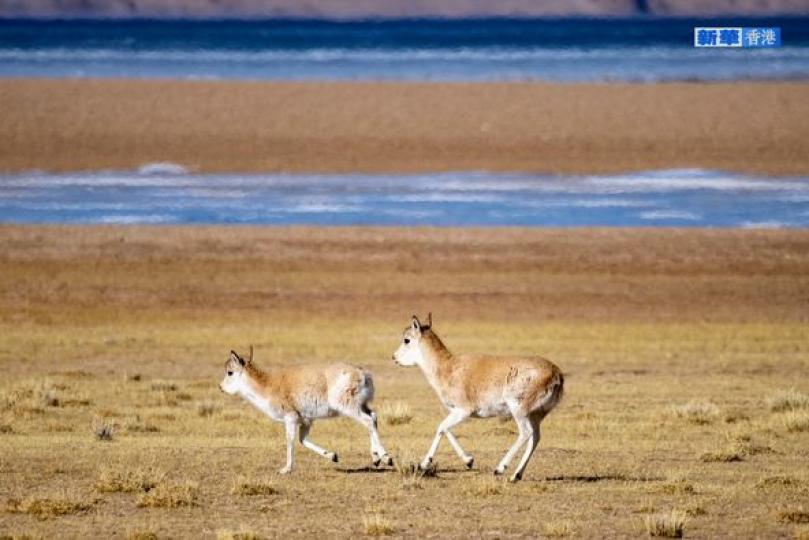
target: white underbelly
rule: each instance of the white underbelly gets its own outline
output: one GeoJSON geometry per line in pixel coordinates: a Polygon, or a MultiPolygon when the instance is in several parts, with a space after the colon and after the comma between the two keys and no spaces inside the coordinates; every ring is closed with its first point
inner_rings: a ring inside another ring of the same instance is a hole
{"type": "Polygon", "coordinates": [[[311,405],[305,406],[300,408],[300,415],[304,418],[310,420],[326,418],[337,416],[338,413],[327,404],[323,403],[324,404],[311,405]]]}
{"type": "Polygon", "coordinates": [[[499,403],[495,403],[479,407],[472,415],[483,418],[490,417],[507,416],[511,415],[508,405],[503,402],[499,403]]]}

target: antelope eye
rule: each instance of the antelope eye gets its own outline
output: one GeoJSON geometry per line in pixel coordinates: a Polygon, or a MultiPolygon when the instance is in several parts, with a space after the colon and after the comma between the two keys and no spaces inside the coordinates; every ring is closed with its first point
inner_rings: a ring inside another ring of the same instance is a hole
{"type": "Polygon", "coordinates": [[[233,372],[232,371],[228,371],[227,374],[228,376],[232,376],[233,374],[233,372]]]}
{"type": "Polygon", "coordinates": [[[404,340],[404,344],[408,344],[410,343],[410,339],[409,338],[405,338],[404,340]]]}

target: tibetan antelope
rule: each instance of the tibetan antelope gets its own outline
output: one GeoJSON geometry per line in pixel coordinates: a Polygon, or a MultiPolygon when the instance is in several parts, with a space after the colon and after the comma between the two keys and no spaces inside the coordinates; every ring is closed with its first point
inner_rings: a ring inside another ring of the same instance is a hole
{"type": "Polygon", "coordinates": [[[286,464],[279,472],[284,475],[292,471],[294,464],[294,446],[296,437],[302,445],[321,456],[334,462],[338,461],[338,455],[321,447],[310,440],[308,436],[314,420],[344,415],[355,420],[369,431],[371,455],[374,466],[382,464],[392,465],[393,461],[384,448],[377,431],[376,416],[367,405],[374,397],[374,387],[371,373],[361,368],[343,363],[335,363],[320,367],[291,367],[262,370],[253,363],[253,349],[251,345],[249,357],[245,359],[232,350],[225,364],[225,375],[220,384],[220,389],[227,394],[241,396],[273,420],[283,422],[285,426],[287,447],[286,464]]]}
{"type": "Polygon", "coordinates": [[[430,467],[443,435],[468,468],[472,467],[475,458],[465,452],[450,430],[470,417],[513,416],[519,430],[518,438],[499,463],[494,472],[497,476],[503,474],[521,447],[526,446],[522,458],[510,479],[511,482],[519,481],[540,439],[540,422],[559,402],[563,394],[564,378],[559,368],[548,360],[536,357],[496,357],[484,355],[458,356],[451,353],[432,329],[432,317],[430,313],[427,325],[422,325],[416,315],[404,332],[402,340],[392,359],[401,366],[419,366],[449,413],[439,425],[431,446],[419,466],[424,470],[430,467]]]}

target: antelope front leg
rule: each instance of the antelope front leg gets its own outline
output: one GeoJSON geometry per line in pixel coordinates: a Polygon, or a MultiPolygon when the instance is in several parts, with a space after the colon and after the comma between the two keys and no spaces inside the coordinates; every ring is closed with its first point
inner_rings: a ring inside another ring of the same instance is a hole
{"type": "Polygon", "coordinates": [[[299,425],[299,418],[295,415],[288,415],[284,420],[286,436],[287,450],[287,459],[286,464],[283,468],[279,470],[279,474],[287,474],[292,471],[294,464],[294,445],[299,425]]]}
{"type": "Polygon", "coordinates": [[[463,462],[467,469],[471,469],[474,463],[474,457],[466,453],[459,443],[454,435],[451,431],[447,430],[445,433],[445,435],[452,446],[456,453],[463,462]]]}
{"type": "MultiPolygon", "coordinates": [[[[453,439],[452,435],[448,433],[450,429],[464,421],[469,417],[469,412],[459,408],[455,408],[450,411],[448,416],[440,423],[433,441],[427,454],[420,465],[423,470],[427,470],[430,466],[438,449],[442,436],[446,434],[453,439]]],[[[456,451],[460,449],[464,453],[459,445],[456,451]]],[[[457,444],[457,440],[454,442],[457,444]]]]}

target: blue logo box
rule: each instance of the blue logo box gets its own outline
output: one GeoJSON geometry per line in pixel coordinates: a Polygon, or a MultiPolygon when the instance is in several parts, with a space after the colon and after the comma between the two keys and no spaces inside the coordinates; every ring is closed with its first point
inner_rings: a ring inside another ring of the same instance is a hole
{"type": "Polygon", "coordinates": [[[694,27],[694,47],[701,48],[769,48],[781,46],[781,27],[694,27]]]}

